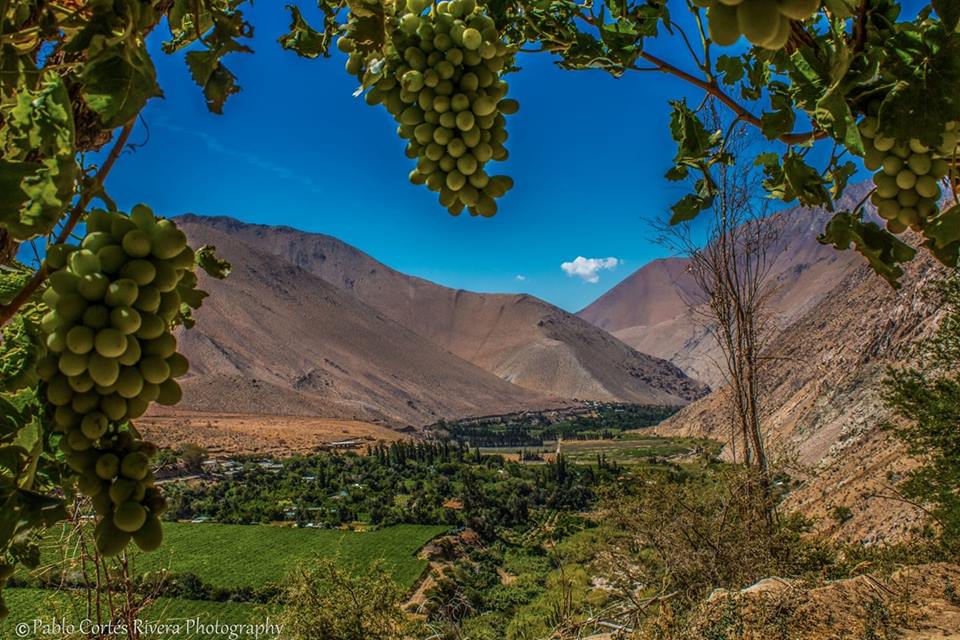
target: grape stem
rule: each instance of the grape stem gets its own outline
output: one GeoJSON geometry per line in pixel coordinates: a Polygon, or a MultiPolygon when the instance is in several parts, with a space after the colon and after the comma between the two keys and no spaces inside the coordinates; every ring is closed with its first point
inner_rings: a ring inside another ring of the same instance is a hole
{"type": "MultiPolygon", "coordinates": [[[[135,119],[131,119],[123,128],[109,154],[89,184],[87,188],[82,191],[78,200],[72,209],[66,222],[57,236],[55,244],[61,243],[67,240],[82,217],[85,210],[93,198],[102,188],[105,180],[125,146],[134,126],[135,119]]],[[[0,328],[6,325],[21,307],[26,303],[45,280],[48,274],[45,264],[41,265],[29,282],[17,294],[10,303],[0,306],[0,328]]]]}

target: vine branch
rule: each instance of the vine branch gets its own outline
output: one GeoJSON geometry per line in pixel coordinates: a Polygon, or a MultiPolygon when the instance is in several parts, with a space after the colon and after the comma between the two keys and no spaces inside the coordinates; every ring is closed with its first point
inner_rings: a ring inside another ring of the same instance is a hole
{"type": "MultiPolygon", "coordinates": [[[[95,195],[102,189],[105,180],[126,144],[135,123],[134,118],[124,126],[109,154],[86,189],[83,190],[77,202],[72,209],[66,222],[57,236],[55,243],[61,243],[67,240],[75,227],[79,222],[86,208],[95,195]]],[[[6,325],[13,316],[32,296],[45,280],[48,274],[45,265],[41,265],[32,278],[14,298],[11,302],[5,305],[0,305],[0,328],[6,325]]]]}
{"type": "MultiPolygon", "coordinates": [[[[762,120],[756,116],[722,90],[715,81],[705,81],[643,50],[639,56],[655,66],[661,71],[675,76],[705,91],[719,100],[736,114],[739,119],[758,128],[762,128],[762,120]]],[[[783,134],[778,139],[788,145],[801,144],[822,139],[828,134],[823,131],[809,131],[811,132],[783,134]]]]}

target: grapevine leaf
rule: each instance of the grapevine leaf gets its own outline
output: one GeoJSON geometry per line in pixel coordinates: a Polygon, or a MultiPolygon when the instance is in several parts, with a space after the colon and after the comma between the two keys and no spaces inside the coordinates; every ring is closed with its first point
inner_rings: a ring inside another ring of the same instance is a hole
{"type": "Polygon", "coordinates": [[[725,84],[730,85],[734,85],[742,80],[745,74],[745,70],[743,62],[739,57],[724,55],[718,57],[715,67],[718,73],[722,74],[721,81],[725,84]]]}
{"type": "Polygon", "coordinates": [[[805,162],[801,156],[789,151],[784,160],[783,167],[785,180],[789,191],[805,206],[815,206],[828,204],[830,200],[829,195],[825,189],[823,177],[812,167],[805,162]]]}
{"type": "Polygon", "coordinates": [[[852,162],[848,162],[834,167],[828,174],[831,183],[830,194],[833,199],[840,198],[846,190],[849,183],[850,178],[854,176],[858,169],[857,165],[852,162]]]}
{"type": "Polygon", "coordinates": [[[830,244],[839,250],[848,250],[851,245],[866,258],[872,269],[896,288],[901,287],[900,280],[904,272],[900,265],[913,259],[916,253],[915,249],[906,244],[873,222],[864,222],[860,216],[849,212],[840,212],[831,219],[819,241],[824,244],[830,244]]]}
{"type": "Polygon", "coordinates": [[[287,8],[291,15],[290,31],[278,39],[283,49],[290,50],[305,58],[315,58],[328,55],[328,43],[323,33],[316,30],[308,24],[297,7],[289,4],[287,8]]]}
{"type": "Polygon", "coordinates": [[[910,32],[899,33],[893,45],[898,55],[886,70],[899,80],[881,106],[879,117],[880,132],[903,142],[917,137],[924,145],[935,147],[940,144],[940,136],[946,123],[960,118],[960,39],[954,34],[931,29],[924,33],[922,38],[910,32]]]}
{"type": "Polygon", "coordinates": [[[674,161],[676,165],[683,165],[696,166],[705,159],[712,149],[716,146],[717,138],[709,133],[698,116],[687,105],[685,100],[671,101],[672,108],[670,126],[672,137],[677,142],[678,148],[674,161]]]}
{"type": "Polygon", "coordinates": [[[812,167],[807,164],[800,155],[791,150],[784,157],[782,162],[776,154],[771,152],[759,154],[754,163],[763,167],[765,176],[762,186],[774,197],[789,203],[797,199],[805,206],[818,206],[829,205],[831,201],[825,185],[824,178],[812,167]]]}
{"type": "Polygon", "coordinates": [[[163,96],[157,83],[155,69],[148,53],[143,45],[132,47],[118,45],[105,49],[85,65],[81,77],[83,84],[83,97],[89,107],[99,115],[103,125],[110,128],[124,125],[136,116],[150,98],[163,96]]]}
{"type": "Polygon", "coordinates": [[[165,53],[170,54],[197,40],[200,35],[208,32],[214,25],[213,15],[210,10],[206,1],[200,2],[193,0],[174,0],[173,5],[166,16],[172,39],[163,43],[162,47],[165,53]]]}
{"type": "Polygon", "coordinates": [[[197,84],[203,89],[208,108],[211,112],[222,114],[224,105],[229,96],[239,92],[240,88],[236,83],[236,77],[221,62],[217,53],[209,50],[189,51],[185,58],[192,77],[197,84]]]}
{"type": "Polygon", "coordinates": [[[954,31],[960,21],[960,0],[932,0],[931,4],[948,30],[954,31]]]}
{"type": "Polygon", "coordinates": [[[0,224],[9,229],[19,223],[21,207],[26,203],[28,196],[21,188],[22,181],[32,176],[42,168],[41,163],[12,161],[0,158],[0,224]]]}
{"type": "Polygon", "coordinates": [[[671,207],[672,215],[670,219],[670,224],[674,225],[689,221],[695,218],[703,211],[709,208],[713,203],[713,198],[708,196],[703,196],[696,194],[688,194],[671,207]]]}
{"type": "Polygon", "coordinates": [[[231,264],[227,261],[216,256],[216,247],[212,245],[203,245],[196,253],[196,261],[197,265],[213,278],[219,279],[223,279],[227,277],[232,269],[231,264]]]}
{"type": "Polygon", "coordinates": [[[925,245],[926,247],[936,259],[946,266],[952,268],[956,268],[960,263],[960,240],[941,247],[936,245],[934,241],[928,241],[925,245]]]}
{"type": "Polygon", "coordinates": [[[960,251],[960,205],[954,205],[953,207],[942,213],[924,229],[924,234],[927,239],[926,245],[938,260],[948,266],[955,267],[958,261],[958,251],[960,251]]]}
{"type": "Polygon", "coordinates": [[[4,126],[0,127],[0,205],[0,223],[15,239],[23,241],[47,233],[66,207],[73,193],[76,164],[74,157],[74,127],[69,95],[61,77],[54,72],[38,73],[29,61],[15,60],[3,70],[14,87],[15,96],[3,114],[4,126]]]}
{"type": "Polygon", "coordinates": [[[828,8],[832,15],[845,18],[852,16],[854,14],[854,10],[851,6],[851,0],[824,0],[824,4],[828,8]]]}
{"type": "Polygon", "coordinates": [[[833,87],[824,97],[818,101],[815,113],[815,117],[819,125],[832,134],[834,138],[843,142],[847,149],[859,156],[864,156],[863,142],[853,114],[846,99],[838,87],[833,87]]]}
{"type": "Polygon", "coordinates": [[[773,111],[763,113],[761,117],[761,129],[765,137],[770,140],[776,139],[792,131],[795,123],[795,111],[786,86],[778,81],[770,84],[770,98],[773,111]]]}
{"type": "Polygon", "coordinates": [[[687,166],[681,165],[677,165],[668,170],[665,174],[665,178],[670,181],[680,181],[686,179],[689,175],[689,170],[687,166]]]}
{"type": "MultiPolygon", "coordinates": [[[[37,382],[34,368],[37,360],[45,354],[43,335],[39,325],[45,308],[32,299],[0,330],[0,391],[13,391],[37,382]]],[[[0,304],[8,302],[20,291],[32,275],[29,270],[16,266],[0,266],[0,304]]]]}

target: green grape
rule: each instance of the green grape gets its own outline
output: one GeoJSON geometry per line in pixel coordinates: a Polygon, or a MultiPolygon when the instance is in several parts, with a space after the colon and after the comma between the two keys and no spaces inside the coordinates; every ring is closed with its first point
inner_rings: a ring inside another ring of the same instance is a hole
{"type": "Polygon", "coordinates": [[[160,384],[170,378],[170,369],[165,360],[159,356],[155,355],[143,358],[140,363],[139,369],[144,381],[156,384],[160,384]]]}
{"type": "Polygon", "coordinates": [[[122,266],[119,273],[122,278],[126,278],[132,280],[137,286],[143,286],[152,283],[156,276],[156,269],[152,263],[148,260],[143,259],[129,260],[122,266]]]}
{"type": "Polygon", "coordinates": [[[100,456],[97,460],[95,466],[96,473],[102,480],[112,480],[118,475],[120,467],[120,459],[114,454],[109,452],[100,456]]]}
{"type": "Polygon", "coordinates": [[[159,404],[166,406],[172,406],[178,404],[182,398],[182,391],[179,385],[173,379],[169,379],[159,385],[159,394],[155,401],[159,404]]]}
{"type": "Polygon", "coordinates": [[[142,415],[155,400],[172,406],[182,398],[180,387],[169,377],[187,374],[187,359],[176,351],[177,343],[171,332],[180,312],[181,294],[196,288],[195,254],[187,245],[185,235],[170,221],[156,219],[147,207],[137,206],[129,216],[114,212],[93,212],[80,248],[57,244],[48,249],[45,264],[50,273],[43,300],[51,308],[40,321],[50,353],[38,362],[37,372],[45,384],[45,398],[53,408],[54,431],[63,434],[56,444],[65,454],[69,468],[77,474],[78,490],[92,497],[99,520],[95,533],[98,549],[107,555],[121,552],[133,534],[148,524],[140,543],[142,548],[156,548],[163,536],[157,534],[156,516],[166,505],[158,491],[146,492],[153,479],[149,469],[157,447],[132,437],[128,421],[142,415]]]}
{"type": "Polygon", "coordinates": [[[135,480],[142,480],[146,477],[149,470],[150,459],[147,455],[139,451],[135,451],[125,455],[121,462],[120,469],[121,474],[126,477],[135,480]]]}
{"type": "Polygon", "coordinates": [[[155,550],[161,546],[163,537],[163,533],[161,524],[158,518],[154,515],[150,515],[146,519],[143,525],[133,536],[134,541],[141,550],[147,552],[155,550]]]}
{"type": "Polygon", "coordinates": [[[777,3],[769,0],[743,0],[737,7],[737,22],[739,30],[751,43],[760,45],[773,39],[776,35],[779,28],[780,18],[780,11],[777,3]]]}
{"type": "Polygon", "coordinates": [[[85,311],[82,319],[84,326],[94,330],[98,330],[107,327],[110,321],[110,310],[101,305],[91,305],[85,311]]]}
{"type": "Polygon", "coordinates": [[[86,371],[88,367],[89,357],[87,354],[76,353],[68,350],[63,352],[60,356],[59,361],[59,370],[66,376],[78,376],[86,371]]]}
{"type": "Polygon", "coordinates": [[[86,301],[97,301],[103,298],[109,285],[109,278],[102,273],[97,272],[83,276],[78,280],[77,291],[86,301]]]}
{"type": "MultiPolygon", "coordinates": [[[[500,77],[503,71],[512,67],[513,51],[504,44],[495,23],[474,0],[459,0],[433,5],[418,0],[401,5],[388,31],[387,48],[382,52],[362,54],[362,59],[347,64],[361,70],[375,59],[382,61],[382,75],[367,91],[367,103],[383,105],[399,123],[398,135],[408,141],[404,153],[416,162],[416,169],[407,175],[411,183],[424,186],[440,195],[441,203],[453,213],[461,212],[465,204],[458,195],[471,176],[482,172],[486,162],[507,158],[504,116],[517,112],[516,100],[504,99],[509,87],[500,77]],[[476,153],[468,152],[482,143],[491,141],[483,132],[498,132],[494,141],[476,153]]],[[[350,19],[346,34],[341,40],[351,56],[361,56],[351,38],[361,28],[350,19]]],[[[480,202],[479,187],[472,185],[464,194],[472,207],[480,202]]],[[[146,340],[153,339],[143,328],[135,335],[146,340]]],[[[159,268],[154,284],[161,288],[159,268]]]]}
{"type": "MultiPolygon", "coordinates": [[[[141,315],[133,308],[124,306],[120,306],[111,310],[110,315],[110,322],[114,330],[125,336],[136,333],[140,328],[142,322],[141,315]]],[[[125,352],[127,345],[127,341],[125,337],[121,350],[117,357],[125,352]]]]}
{"type": "Polygon", "coordinates": [[[130,534],[121,530],[115,526],[111,518],[104,517],[95,528],[94,533],[95,544],[100,554],[106,557],[111,557],[120,553],[129,543],[131,539],[130,534]]]}
{"type": "MultiPolygon", "coordinates": [[[[858,126],[865,143],[865,165],[869,168],[883,167],[881,171],[874,174],[875,194],[873,201],[881,218],[888,221],[887,228],[894,233],[901,233],[908,228],[920,230],[939,214],[938,201],[942,194],[939,183],[949,172],[950,160],[953,156],[942,149],[932,149],[915,138],[899,145],[894,138],[883,135],[879,128],[879,122],[874,115],[867,115],[858,126]]],[[[956,123],[949,123],[945,129],[944,137],[956,128],[956,123]]],[[[867,109],[874,114],[879,110],[875,104],[867,109]]]]}
{"type": "Polygon", "coordinates": [[[132,306],[135,302],[139,294],[139,290],[135,281],[127,278],[122,278],[111,283],[108,288],[104,298],[107,305],[112,307],[121,306],[132,306]]]}

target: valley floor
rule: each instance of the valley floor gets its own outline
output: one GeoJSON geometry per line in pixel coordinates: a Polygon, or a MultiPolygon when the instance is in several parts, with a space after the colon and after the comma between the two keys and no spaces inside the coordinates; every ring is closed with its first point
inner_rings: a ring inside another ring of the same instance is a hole
{"type": "Polygon", "coordinates": [[[184,413],[145,417],[138,420],[138,427],[147,438],[162,448],[180,448],[186,443],[201,444],[214,459],[248,455],[286,456],[314,452],[334,442],[356,440],[364,445],[379,442],[394,442],[408,438],[405,433],[380,425],[367,422],[302,416],[212,413],[184,413]]]}

